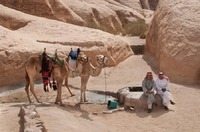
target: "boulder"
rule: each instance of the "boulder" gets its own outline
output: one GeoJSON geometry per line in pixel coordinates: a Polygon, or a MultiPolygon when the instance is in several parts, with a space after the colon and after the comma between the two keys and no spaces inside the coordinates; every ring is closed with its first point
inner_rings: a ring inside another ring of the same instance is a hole
{"type": "Polygon", "coordinates": [[[200,23],[200,5],[199,0],[175,0],[177,1],[171,0],[163,0],[158,3],[157,11],[156,10],[148,32],[147,34],[145,50],[145,54],[144,58],[151,61],[148,63],[157,71],[163,71],[169,76],[171,81],[183,84],[189,84],[200,83],[200,23]]]}
{"type": "MultiPolygon", "coordinates": [[[[126,87],[119,89],[117,93],[118,99],[119,104],[124,105],[126,107],[134,107],[136,109],[147,109],[147,96],[145,96],[143,90],[142,91],[142,86],[130,86],[126,87]]],[[[162,106],[161,102],[162,102],[160,95],[156,94],[155,97],[156,101],[159,106],[162,106]]]]}
{"type": "Polygon", "coordinates": [[[44,125],[44,123],[40,118],[40,116],[37,111],[35,105],[30,105],[26,106],[22,106],[18,115],[20,118],[20,122],[19,122],[21,127],[20,128],[21,131],[28,132],[47,132],[47,130],[44,125]]]}
{"type": "Polygon", "coordinates": [[[159,1],[160,0],[140,0],[141,7],[144,9],[153,10],[155,10],[159,1]]]}

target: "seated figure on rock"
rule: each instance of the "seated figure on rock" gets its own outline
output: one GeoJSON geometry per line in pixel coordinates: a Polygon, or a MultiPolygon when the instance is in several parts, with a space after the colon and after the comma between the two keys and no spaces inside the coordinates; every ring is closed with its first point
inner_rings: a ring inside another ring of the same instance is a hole
{"type": "Polygon", "coordinates": [[[162,100],[162,105],[164,106],[165,110],[169,110],[168,105],[169,107],[170,102],[173,106],[175,104],[172,100],[172,96],[169,89],[169,79],[167,78],[166,77],[163,72],[159,72],[158,77],[155,81],[156,85],[156,90],[157,94],[159,94],[161,96],[162,100]]]}
{"type": "Polygon", "coordinates": [[[146,76],[142,82],[142,87],[144,94],[147,96],[148,100],[147,98],[148,113],[151,113],[152,112],[152,108],[155,103],[155,106],[157,106],[157,104],[154,96],[156,92],[155,93],[156,87],[156,85],[154,79],[153,81],[153,76],[151,72],[147,72],[146,76]]]}

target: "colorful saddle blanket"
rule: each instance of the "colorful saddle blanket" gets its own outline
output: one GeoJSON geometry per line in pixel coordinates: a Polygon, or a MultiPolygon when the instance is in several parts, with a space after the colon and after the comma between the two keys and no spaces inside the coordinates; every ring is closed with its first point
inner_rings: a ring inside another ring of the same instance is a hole
{"type": "MultiPolygon", "coordinates": [[[[64,60],[63,59],[58,57],[57,55],[47,55],[47,58],[51,60],[54,64],[62,67],[64,63],[64,60]]],[[[42,63],[43,55],[39,55],[39,58],[42,63]]]]}

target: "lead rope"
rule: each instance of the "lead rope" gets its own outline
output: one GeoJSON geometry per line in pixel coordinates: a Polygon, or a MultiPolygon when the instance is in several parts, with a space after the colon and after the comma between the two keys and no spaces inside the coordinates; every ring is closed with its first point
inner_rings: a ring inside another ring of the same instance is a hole
{"type": "Polygon", "coordinates": [[[105,103],[107,103],[107,98],[106,94],[107,90],[107,82],[106,77],[107,79],[106,72],[106,68],[104,68],[104,72],[105,82],[105,103]]]}

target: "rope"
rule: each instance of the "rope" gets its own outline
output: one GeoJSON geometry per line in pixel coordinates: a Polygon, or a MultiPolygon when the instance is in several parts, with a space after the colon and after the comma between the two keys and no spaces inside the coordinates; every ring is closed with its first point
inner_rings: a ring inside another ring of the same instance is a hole
{"type": "Polygon", "coordinates": [[[110,76],[111,72],[114,71],[116,67],[113,67],[111,71],[107,73],[106,72],[106,67],[102,68],[104,69],[104,73],[105,81],[105,102],[107,105],[107,94],[106,96],[107,88],[107,77],[110,76]]]}
{"type": "Polygon", "coordinates": [[[106,74],[106,68],[104,68],[104,72],[105,82],[105,103],[107,103],[107,98],[106,94],[107,88],[107,82],[106,77],[107,79],[106,74]]]}

